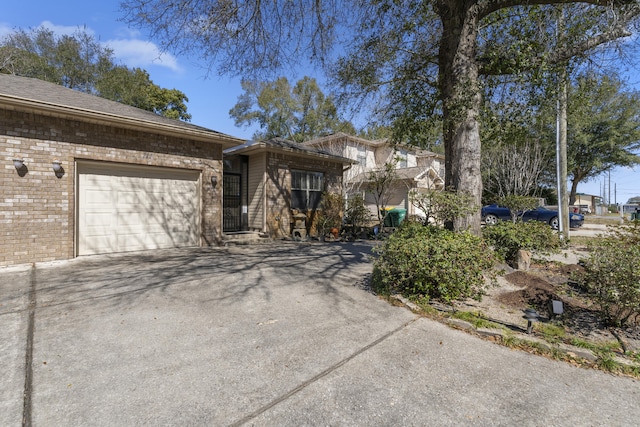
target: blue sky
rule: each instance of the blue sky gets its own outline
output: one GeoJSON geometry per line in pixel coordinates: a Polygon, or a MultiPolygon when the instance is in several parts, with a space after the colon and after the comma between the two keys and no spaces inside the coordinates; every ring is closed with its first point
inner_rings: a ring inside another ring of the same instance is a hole
{"type": "Polygon", "coordinates": [[[204,70],[186,58],[177,58],[169,54],[161,54],[156,45],[150,42],[139,32],[120,21],[119,0],[92,1],[88,0],[67,0],[62,3],[45,0],[22,0],[12,2],[4,6],[0,19],[0,36],[17,28],[28,29],[44,25],[57,33],[72,33],[85,25],[90,33],[114,50],[116,61],[131,67],[138,67],[148,70],[152,80],[161,87],[178,89],[185,93],[189,99],[187,106],[192,118],[192,123],[235,136],[249,139],[256,129],[237,128],[228,113],[237,101],[238,95],[242,92],[239,79],[233,79],[211,75],[208,79],[204,78],[204,70]]]}
{"type": "MultiPolygon", "coordinates": [[[[256,128],[237,128],[228,113],[242,92],[239,79],[218,76],[214,73],[205,79],[205,70],[188,58],[182,58],[160,53],[156,45],[148,40],[144,34],[120,22],[119,0],[92,1],[88,0],[67,0],[63,3],[46,0],[23,0],[11,2],[3,8],[0,18],[0,37],[17,28],[29,29],[44,25],[59,33],[71,33],[83,25],[97,38],[113,49],[117,61],[131,67],[140,67],[149,71],[152,81],[162,87],[179,89],[189,97],[188,111],[192,116],[192,123],[241,138],[250,139],[256,128]]],[[[640,196],[640,167],[630,168],[619,168],[611,172],[611,201],[626,202],[629,197],[640,196]],[[614,187],[618,190],[614,199],[614,187]]],[[[591,182],[579,184],[578,192],[600,196],[604,182],[609,187],[609,176],[604,176],[591,182]]],[[[640,90],[640,78],[634,77],[631,82],[640,90]]]]}

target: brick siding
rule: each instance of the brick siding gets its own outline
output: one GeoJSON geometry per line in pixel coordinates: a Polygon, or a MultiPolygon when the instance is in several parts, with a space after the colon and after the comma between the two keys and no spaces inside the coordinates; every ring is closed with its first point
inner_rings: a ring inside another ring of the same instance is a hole
{"type": "Polygon", "coordinates": [[[11,110],[0,109],[0,158],[2,162],[0,169],[1,184],[0,197],[0,266],[67,259],[73,257],[76,238],[75,208],[76,202],[75,186],[76,181],[75,160],[92,160],[188,169],[201,171],[201,245],[219,244],[221,237],[221,184],[214,190],[211,185],[211,176],[216,175],[220,184],[222,180],[222,146],[212,141],[211,143],[178,138],[92,123],[11,110]],[[63,173],[56,176],[52,167],[52,160],[62,161],[63,173]],[[12,162],[14,158],[23,158],[26,168],[17,171],[12,162]]]}
{"type": "MultiPolygon", "coordinates": [[[[343,164],[336,161],[271,152],[268,156],[267,163],[267,172],[268,178],[265,192],[267,203],[267,228],[270,235],[279,238],[290,236],[293,222],[291,207],[291,170],[303,170],[313,172],[324,172],[324,179],[325,191],[342,193],[342,184],[343,164]]],[[[312,219],[308,213],[307,230],[311,235],[315,235],[315,228],[311,225],[312,219]]]]}

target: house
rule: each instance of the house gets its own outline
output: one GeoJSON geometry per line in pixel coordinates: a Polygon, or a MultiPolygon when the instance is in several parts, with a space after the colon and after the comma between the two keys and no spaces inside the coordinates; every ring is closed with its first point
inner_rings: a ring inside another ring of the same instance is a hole
{"type": "Polygon", "coordinates": [[[244,143],[241,139],[35,79],[0,74],[0,158],[2,162],[0,196],[0,266],[67,259],[80,255],[179,247],[215,245],[222,240],[222,202],[223,150],[244,143]]]}
{"type": "Polygon", "coordinates": [[[395,162],[395,179],[391,186],[387,207],[406,209],[408,215],[425,215],[409,202],[409,195],[411,191],[440,190],[444,189],[444,156],[429,151],[402,145],[393,146],[388,140],[369,140],[342,133],[338,133],[303,143],[305,146],[319,148],[326,152],[352,159],[356,162],[345,174],[344,179],[345,191],[346,195],[363,194],[368,208],[375,214],[377,207],[372,193],[366,190],[372,172],[383,170],[385,164],[395,162]]]}
{"type": "Polygon", "coordinates": [[[255,232],[274,238],[288,237],[295,233],[302,238],[315,233],[314,222],[323,191],[341,193],[344,168],[354,162],[346,158],[280,138],[275,138],[264,141],[252,141],[224,150],[224,174],[223,229],[225,233],[255,232]],[[301,216],[298,222],[302,224],[296,225],[296,216],[301,216]]]}
{"type": "Polygon", "coordinates": [[[602,203],[602,198],[598,196],[590,195],[582,193],[577,193],[573,207],[579,210],[581,213],[585,214],[596,213],[597,209],[602,203]]]}

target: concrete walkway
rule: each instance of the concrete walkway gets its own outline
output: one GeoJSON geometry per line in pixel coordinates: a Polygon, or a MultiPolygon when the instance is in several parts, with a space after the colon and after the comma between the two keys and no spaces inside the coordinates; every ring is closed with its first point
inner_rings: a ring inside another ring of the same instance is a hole
{"type": "Polygon", "coordinates": [[[0,426],[212,426],[235,425],[278,426],[452,426],[467,425],[490,426],[616,426],[637,425],[640,419],[640,382],[580,368],[498,346],[392,306],[364,290],[360,285],[371,269],[370,244],[279,244],[223,249],[192,249],[82,258],[67,262],[0,270],[0,426]]]}

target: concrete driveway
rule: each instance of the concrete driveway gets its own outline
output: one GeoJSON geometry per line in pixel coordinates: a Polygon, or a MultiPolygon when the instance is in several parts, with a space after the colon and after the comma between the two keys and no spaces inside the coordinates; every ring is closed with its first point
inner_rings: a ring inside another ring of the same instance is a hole
{"type": "Polygon", "coordinates": [[[0,426],[202,426],[243,425],[270,426],[398,426],[519,425],[596,426],[637,425],[640,419],[640,382],[583,369],[495,345],[382,302],[359,285],[371,270],[369,244],[278,244],[249,247],[177,250],[125,255],[89,257],[26,269],[0,270],[0,361],[2,380],[0,392],[0,426]]]}

